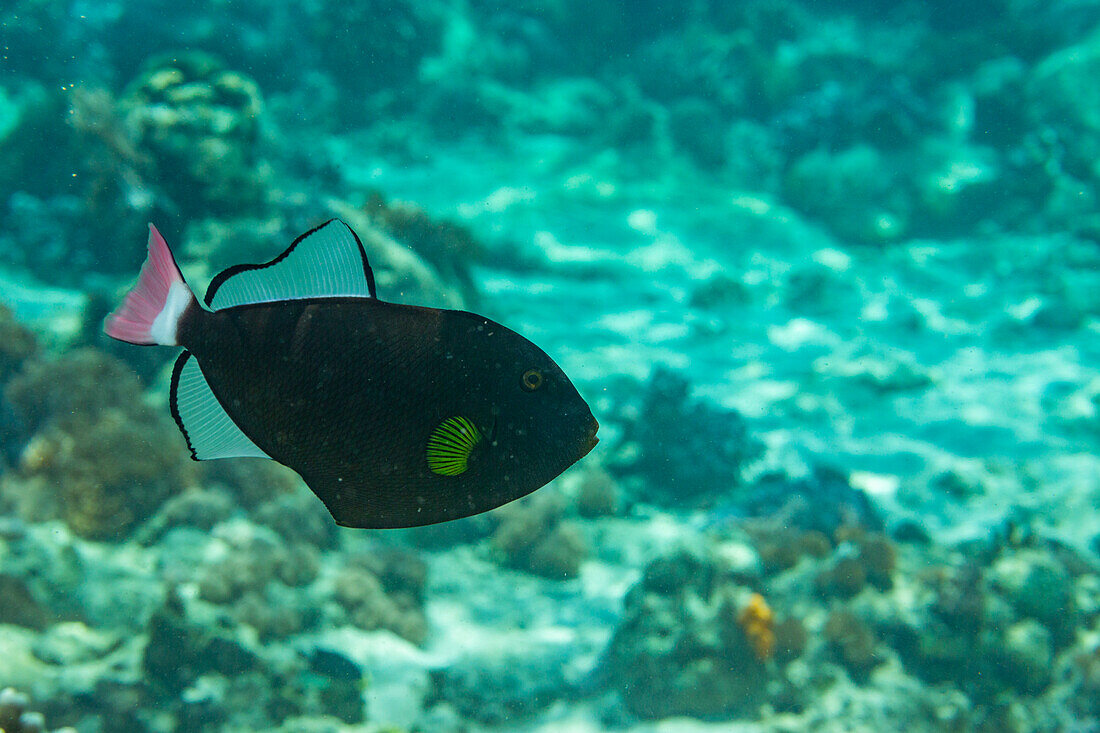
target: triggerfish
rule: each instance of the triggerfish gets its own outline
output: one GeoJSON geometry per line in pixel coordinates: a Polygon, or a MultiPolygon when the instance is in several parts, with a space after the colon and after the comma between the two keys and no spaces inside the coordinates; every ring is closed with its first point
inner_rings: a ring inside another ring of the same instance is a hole
{"type": "Polygon", "coordinates": [[[136,284],[104,324],[107,335],[132,344],[183,345],[171,377],[170,409],[195,459],[268,457],[297,471],[341,526],[368,528],[390,528],[428,525],[484,512],[531,493],[563,472],[596,446],[598,424],[585,401],[560,367],[532,341],[489,319],[469,312],[389,303],[376,298],[374,277],[360,239],[344,222],[333,219],[298,237],[285,252],[266,264],[233,266],[212,279],[202,306],[188,287],[162,235],[150,224],[148,254],[136,284]]]}

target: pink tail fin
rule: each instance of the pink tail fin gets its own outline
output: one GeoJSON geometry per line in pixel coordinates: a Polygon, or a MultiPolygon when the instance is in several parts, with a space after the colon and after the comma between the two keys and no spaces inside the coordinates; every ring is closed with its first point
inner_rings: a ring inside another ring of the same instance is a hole
{"type": "Polygon", "coordinates": [[[148,256],[141,269],[137,283],[127,294],[123,302],[105,321],[104,330],[112,338],[135,344],[173,345],[178,343],[176,337],[177,325],[184,311],[196,299],[185,282],[166,242],[154,226],[149,224],[148,256]]]}

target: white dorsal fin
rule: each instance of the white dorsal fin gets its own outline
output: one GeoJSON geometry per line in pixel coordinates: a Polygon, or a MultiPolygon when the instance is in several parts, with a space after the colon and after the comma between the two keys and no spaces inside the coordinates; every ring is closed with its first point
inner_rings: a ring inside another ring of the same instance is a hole
{"type": "Polygon", "coordinates": [[[240,265],[227,269],[214,278],[206,294],[206,305],[215,310],[251,303],[322,297],[376,297],[373,275],[360,240],[344,221],[333,219],[298,237],[279,257],[263,265],[240,265]]]}
{"type": "Polygon", "coordinates": [[[234,457],[270,457],[244,434],[225,411],[210,388],[197,362],[188,351],[184,351],[177,361],[173,374],[170,398],[171,411],[186,439],[195,459],[200,460],[234,457]]]}

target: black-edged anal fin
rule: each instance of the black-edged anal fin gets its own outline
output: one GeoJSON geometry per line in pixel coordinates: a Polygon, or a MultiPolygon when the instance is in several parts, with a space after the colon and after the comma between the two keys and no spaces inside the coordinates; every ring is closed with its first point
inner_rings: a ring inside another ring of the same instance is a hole
{"type": "Polygon", "coordinates": [[[186,440],[195,460],[204,460],[233,457],[270,457],[245,435],[226,412],[212,391],[196,360],[189,351],[184,351],[176,361],[171,379],[170,402],[171,412],[186,440]]]}

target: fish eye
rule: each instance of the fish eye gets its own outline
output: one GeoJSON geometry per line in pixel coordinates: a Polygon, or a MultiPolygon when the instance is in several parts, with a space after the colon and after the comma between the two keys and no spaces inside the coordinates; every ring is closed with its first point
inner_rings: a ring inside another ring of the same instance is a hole
{"type": "Polygon", "coordinates": [[[523,388],[528,391],[534,391],[538,389],[542,386],[544,379],[542,372],[540,370],[532,368],[524,372],[521,379],[521,383],[523,388]]]}

